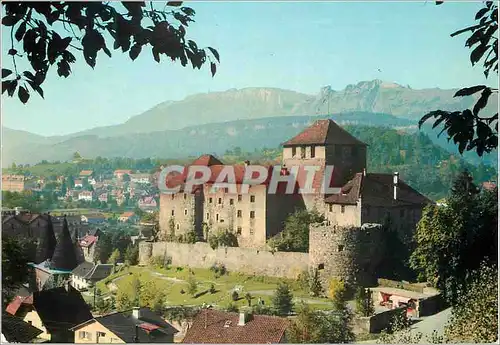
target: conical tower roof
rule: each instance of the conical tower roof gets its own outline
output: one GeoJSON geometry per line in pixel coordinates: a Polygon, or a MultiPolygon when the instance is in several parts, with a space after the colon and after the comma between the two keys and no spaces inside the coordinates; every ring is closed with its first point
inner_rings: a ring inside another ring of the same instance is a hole
{"type": "Polygon", "coordinates": [[[64,216],[62,233],[60,237],[51,260],[51,269],[64,270],[72,270],[77,267],[77,258],[72,239],[69,231],[66,217],[64,216]]]}
{"type": "Polygon", "coordinates": [[[38,264],[48,259],[52,258],[56,247],[57,243],[56,237],[54,233],[53,225],[51,215],[47,214],[48,220],[47,227],[41,230],[39,237],[37,248],[35,261],[38,264]]]}

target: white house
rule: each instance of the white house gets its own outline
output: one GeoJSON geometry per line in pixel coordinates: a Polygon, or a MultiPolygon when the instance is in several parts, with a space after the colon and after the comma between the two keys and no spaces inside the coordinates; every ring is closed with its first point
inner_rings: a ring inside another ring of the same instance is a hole
{"type": "Polygon", "coordinates": [[[113,265],[109,264],[95,264],[85,261],[75,268],[71,273],[71,284],[75,289],[80,290],[88,289],[90,283],[95,283],[107,277],[111,274],[113,269],[113,265]]]}
{"type": "Polygon", "coordinates": [[[93,197],[93,192],[91,191],[83,191],[78,194],[78,200],[92,201],[93,197]]]}

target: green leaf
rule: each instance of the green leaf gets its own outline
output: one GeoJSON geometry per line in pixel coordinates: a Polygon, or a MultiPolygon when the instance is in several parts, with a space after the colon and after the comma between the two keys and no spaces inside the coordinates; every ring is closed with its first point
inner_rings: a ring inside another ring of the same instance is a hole
{"type": "Polygon", "coordinates": [[[479,61],[480,61],[484,54],[490,47],[490,45],[480,44],[471,52],[470,59],[470,60],[473,66],[474,65],[479,61]]]}
{"type": "Polygon", "coordinates": [[[212,53],[219,63],[220,63],[220,57],[218,51],[211,47],[208,47],[208,48],[212,53]]]}
{"type": "Polygon", "coordinates": [[[487,13],[489,9],[486,7],[481,9],[476,13],[475,20],[479,20],[481,18],[487,13]]]}
{"type": "Polygon", "coordinates": [[[30,96],[28,91],[24,86],[20,86],[18,92],[18,96],[20,101],[24,104],[26,104],[29,99],[30,96]]]}
{"type": "Polygon", "coordinates": [[[2,68],[2,78],[4,78],[10,75],[11,73],[12,75],[12,71],[11,70],[2,68]]]}
{"type": "Polygon", "coordinates": [[[182,5],[182,1],[169,1],[168,3],[167,1],[167,6],[169,6],[178,7],[182,5]]]}
{"type": "Polygon", "coordinates": [[[13,79],[8,85],[7,91],[9,96],[11,97],[13,96],[15,91],[17,87],[18,81],[17,79],[13,79]]]}
{"type": "Polygon", "coordinates": [[[13,26],[21,19],[20,17],[10,16],[6,16],[2,18],[2,25],[7,26],[13,26]]]}
{"type": "Polygon", "coordinates": [[[15,34],[15,37],[17,41],[21,41],[26,31],[26,22],[22,22],[17,30],[15,34]]]}
{"type": "Polygon", "coordinates": [[[40,86],[38,85],[34,82],[30,80],[28,80],[29,85],[43,98],[44,98],[44,93],[40,86]]]}
{"type": "Polygon", "coordinates": [[[480,111],[486,106],[489,98],[492,93],[492,90],[488,87],[489,88],[485,88],[482,93],[481,96],[476,103],[473,109],[473,113],[477,116],[480,111]]]}
{"type": "Polygon", "coordinates": [[[459,97],[468,96],[478,92],[486,88],[488,86],[484,85],[479,85],[475,86],[466,88],[463,88],[459,90],[455,93],[454,97],[459,97]]]}
{"type": "Polygon", "coordinates": [[[138,44],[134,44],[130,50],[129,53],[130,58],[133,60],[135,60],[139,55],[142,49],[142,46],[138,44]]]}

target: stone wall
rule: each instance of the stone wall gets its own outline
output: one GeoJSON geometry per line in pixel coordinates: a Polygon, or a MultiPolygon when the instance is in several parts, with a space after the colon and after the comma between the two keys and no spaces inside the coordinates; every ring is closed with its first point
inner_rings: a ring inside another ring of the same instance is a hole
{"type": "Polygon", "coordinates": [[[265,251],[248,248],[230,247],[221,247],[214,250],[206,243],[202,242],[194,244],[189,244],[170,242],[142,242],[139,246],[139,265],[147,265],[150,257],[159,256],[170,257],[172,261],[172,266],[186,266],[196,268],[210,268],[213,264],[218,263],[224,264],[229,271],[235,272],[239,272],[252,275],[259,275],[279,277],[295,279],[303,271],[308,269],[308,253],[282,252],[275,252],[265,251]]]}
{"type": "Polygon", "coordinates": [[[373,315],[369,317],[355,317],[353,321],[353,328],[356,333],[378,333],[389,327],[392,320],[397,314],[405,314],[405,308],[397,308],[378,313],[373,315]]]}

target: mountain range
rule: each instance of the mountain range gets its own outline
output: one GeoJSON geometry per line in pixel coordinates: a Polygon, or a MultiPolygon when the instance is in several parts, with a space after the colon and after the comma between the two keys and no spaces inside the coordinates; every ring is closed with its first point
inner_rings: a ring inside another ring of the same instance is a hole
{"type": "MultiPolygon", "coordinates": [[[[4,167],[12,163],[33,164],[43,160],[69,160],[75,151],[88,158],[99,156],[106,157],[124,156],[134,158],[150,157],[171,158],[185,157],[205,153],[219,153],[234,147],[251,150],[267,147],[276,147],[318,118],[332,118],[342,125],[351,124],[394,127],[415,132],[418,119],[427,112],[433,110],[455,110],[469,108],[476,102],[474,97],[452,97],[457,90],[427,89],[415,90],[410,87],[378,80],[374,80],[346,86],[343,90],[333,90],[329,87],[323,87],[317,95],[308,95],[289,90],[270,88],[248,88],[192,95],[180,101],[166,101],[118,125],[95,128],[67,135],[46,137],[23,131],[2,127],[3,144],[2,153],[4,167]]],[[[430,137],[441,145],[454,150],[444,139],[436,139],[434,131],[430,137]]],[[[498,102],[494,99],[484,111],[497,110],[498,102]]]]}

